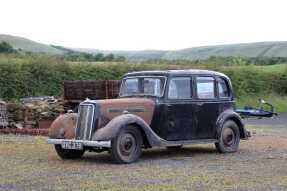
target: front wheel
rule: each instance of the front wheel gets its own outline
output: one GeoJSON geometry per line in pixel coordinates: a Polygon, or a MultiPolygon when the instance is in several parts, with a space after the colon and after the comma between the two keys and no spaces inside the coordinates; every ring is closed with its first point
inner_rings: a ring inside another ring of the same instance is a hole
{"type": "Polygon", "coordinates": [[[227,121],[226,121],[221,129],[219,136],[218,142],[216,143],[215,144],[215,145],[217,149],[220,153],[228,153],[235,152],[238,150],[240,139],[240,134],[239,129],[237,125],[234,121],[230,120],[229,120],[227,121]]]}
{"type": "Polygon", "coordinates": [[[82,157],[85,151],[83,150],[76,150],[64,149],[60,146],[62,145],[55,145],[55,149],[59,157],[63,159],[77,159],[82,157]]]}
{"type": "Polygon", "coordinates": [[[135,161],[140,157],[142,150],[141,150],[143,142],[141,131],[135,126],[124,126],[126,127],[122,128],[116,137],[112,139],[111,146],[111,152],[110,152],[114,162],[119,163],[131,163],[135,161]]]}

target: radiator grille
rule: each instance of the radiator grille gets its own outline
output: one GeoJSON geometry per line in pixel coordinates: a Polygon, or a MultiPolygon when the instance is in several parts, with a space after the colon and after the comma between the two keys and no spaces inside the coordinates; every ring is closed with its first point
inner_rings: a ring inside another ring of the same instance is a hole
{"type": "Polygon", "coordinates": [[[94,112],[94,108],[95,106],[91,104],[83,104],[79,106],[79,110],[77,123],[76,134],[76,139],[79,140],[90,140],[91,136],[91,133],[93,125],[94,112]]]}

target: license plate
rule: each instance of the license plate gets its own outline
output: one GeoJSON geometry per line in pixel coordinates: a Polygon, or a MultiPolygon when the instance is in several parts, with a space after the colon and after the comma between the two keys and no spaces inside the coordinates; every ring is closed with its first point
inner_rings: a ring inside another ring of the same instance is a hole
{"type": "Polygon", "coordinates": [[[83,150],[83,143],[79,142],[71,141],[64,141],[63,143],[62,141],[61,147],[64,149],[70,149],[79,150],[83,150]]]}

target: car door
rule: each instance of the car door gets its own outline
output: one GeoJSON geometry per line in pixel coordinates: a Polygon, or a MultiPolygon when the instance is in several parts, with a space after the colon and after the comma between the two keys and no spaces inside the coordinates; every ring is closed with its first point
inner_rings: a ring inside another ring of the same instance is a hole
{"type": "Polygon", "coordinates": [[[196,131],[197,138],[201,139],[205,139],[214,138],[214,136],[216,132],[216,122],[219,112],[218,108],[220,103],[217,98],[217,89],[215,77],[211,76],[195,76],[195,81],[194,79],[195,87],[195,94],[196,100],[194,105],[196,126],[197,132],[196,131]]]}
{"type": "Polygon", "coordinates": [[[196,136],[196,131],[194,127],[194,111],[192,107],[191,108],[192,102],[192,78],[188,76],[189,77],[171,77],[169,81],[168,89],[167,94],[167,98],[165,104],[165,117],[166,121],[165,124],[167,132],[166,133],[166,140],[187,140],[192,138],[196,136]]]}

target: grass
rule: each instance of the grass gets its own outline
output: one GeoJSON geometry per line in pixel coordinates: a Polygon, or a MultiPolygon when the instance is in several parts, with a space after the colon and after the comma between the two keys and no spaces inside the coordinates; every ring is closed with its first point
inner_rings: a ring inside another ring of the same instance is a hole
{"type": "Polygon", "coordinates": [[[266,95],[262,94],[264,95],[245,96],[240,96],[240,97],[236,99],[237,103],[237,107],[242,107],[246,106],[259,107],[259,98],[261,98],[268,102],[269,102],[274,105],[275,111],[276,112],[287,112],[287,96],[271,95],[266,95]]]}
{"type": "Polygon", "coordinates": [[[38,137],[7,135],[0,135],[0,164],[0,190],[126,190],[130,191],[157,190],[213,190],[217,191],[226,190],[287,190],[287,175],[286,153],[287,144],[286,129],[282,128],[276,130],[266,127],[263,129],[256,127],[250,127],[252,132],[256,131],[251,140],[241,142],[240,149],[237,153],[227,154],[220,154],[216,152],[213,145],[198,145],[190,146],[178,151],[168,151],[163,148],[157,149],[145,150],[140,160],[136,163],[125,165],[118,165],[112,164],[109,155],[106,153],[94,154],[96,153],[86,153],[83,159],[71,161],[64,161],[58,158],[52,146],[45,144],[45,137],[38,137]]]}
{"type": "Polygon", "coordinates": [[[287,64],[275,64],[275,65],[259,66],[254,66],[259,70],[261,70],[267,72],[278,72],[287,71],[287,64]]]}

